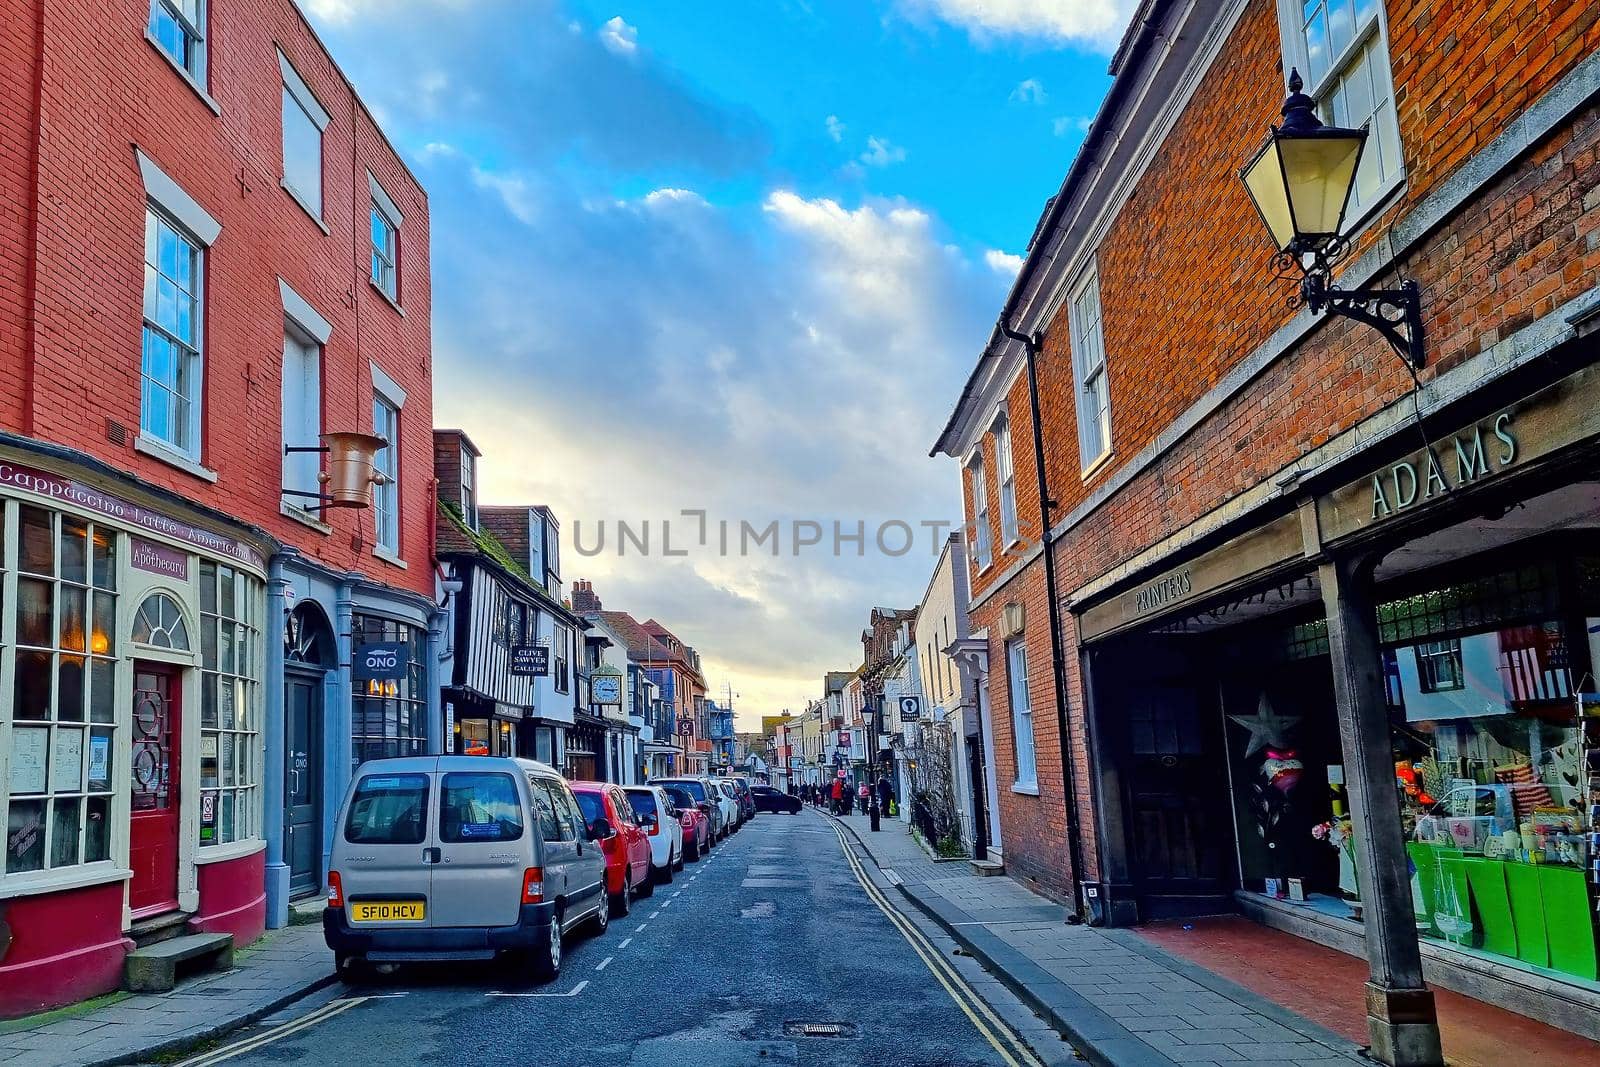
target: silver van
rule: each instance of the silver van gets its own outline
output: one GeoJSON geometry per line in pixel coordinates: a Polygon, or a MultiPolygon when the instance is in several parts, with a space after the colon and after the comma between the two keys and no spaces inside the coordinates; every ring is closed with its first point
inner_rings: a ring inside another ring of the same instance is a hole
{"type": "Polygon", "coordinates": [[[367,964],[492,959],[501,953],[515,955],[539,979],[554,978],[561,965],[561,935],[585,923],[602,933],[610,920],[603,886],[605,859],[599,843],[592,841],[569,786],[551,766],[523,759],[475,756],[431,756],[378,759],[359,766],[340,810],[332,853],[323,931],[339,971],[358,978],[367,964]]]}

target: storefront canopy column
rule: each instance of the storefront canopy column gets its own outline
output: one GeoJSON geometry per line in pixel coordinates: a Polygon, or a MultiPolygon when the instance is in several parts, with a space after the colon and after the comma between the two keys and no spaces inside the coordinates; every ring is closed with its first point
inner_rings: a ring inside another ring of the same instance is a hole
{"type": "Polygon", "coordinates": [[[1395,786],[1394,760],[1386,706],[1373,574],[1378,559],[1369,556],[1334,560],[1319,566],[1319,579],[1327,617],[1335,694],[1353,823],[1360,894],[1365,904],[1365,944],[1371,970],[1365,993],[1373,1058],[1396,1067],[1440,1067],[1444,1064],[1433,996],[1423,981],[1418,936],[1412,907],[1408,861],[1395,786]]]}

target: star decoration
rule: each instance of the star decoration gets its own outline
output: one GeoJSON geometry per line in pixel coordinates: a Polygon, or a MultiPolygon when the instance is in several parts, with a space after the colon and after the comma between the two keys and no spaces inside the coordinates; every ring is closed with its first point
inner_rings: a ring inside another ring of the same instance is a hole
{"type": "Polygon", "coordinates": [[[1285,736],[1300,720],[1300,716],[1285,716],[1276,714],[1263,690],[1260,699],[1256,715],[1229,715],[1228,719],[1250,730],[1250,735],[1244,755],[1248,757],[1267,746],[1289,747],[1285,736]]]}

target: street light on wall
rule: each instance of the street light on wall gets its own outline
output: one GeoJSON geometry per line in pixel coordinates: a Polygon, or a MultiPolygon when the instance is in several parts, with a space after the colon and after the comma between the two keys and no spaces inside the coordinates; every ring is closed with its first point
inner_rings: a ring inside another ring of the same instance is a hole
{"type": "Polygon", "coordinates": [[[1278,251],[1272,263],[1279,277],[1300,276],[1300,292],[1289,300],[1292,307],[1304,304],[1314,315],[1326,311],[1375,327],[1414,369],[1424,363],[1419,289],[1414,281],[1406,280],[1396,289],[1341,290],[1332,283],[1331,269],[1347,255],[1351,245],[1340,232],[1368,135],[1368,128],[1351,129],[1324,125],[1316,116],[1314,99],[1304,93],[1298,70],[1290,70],[1289,95],[1282,106],[1283,125],[1271,127],[1267,141],[1239,174],[1278,251]]]}

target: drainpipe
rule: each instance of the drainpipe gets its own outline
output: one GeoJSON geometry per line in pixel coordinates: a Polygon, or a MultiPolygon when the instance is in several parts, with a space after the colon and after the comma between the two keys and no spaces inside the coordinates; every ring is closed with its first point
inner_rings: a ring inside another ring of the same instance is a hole
{"type": "Polygon", "coordinates": [[[1052,666],[1063,784],[1068,844],[1073,883],[1074,908],[1068,919],[1069,924],[1081,922],[1081,885],[1084,875],[1077,805],[1076,768],[1073,756],[1074,738],[1067,712],[1065,664],[1062,649],[1062,633],[1052,546],[1051,513],[1054,503],[1048,491],[1036,365],[1040,335],[1026,335],[1013,330],[1002,315],[996,328],[1005,338],[1021,343],[1025,352],[1035,466],[1042,527],[1042,554],[1044,560],[1052,666]]]}

